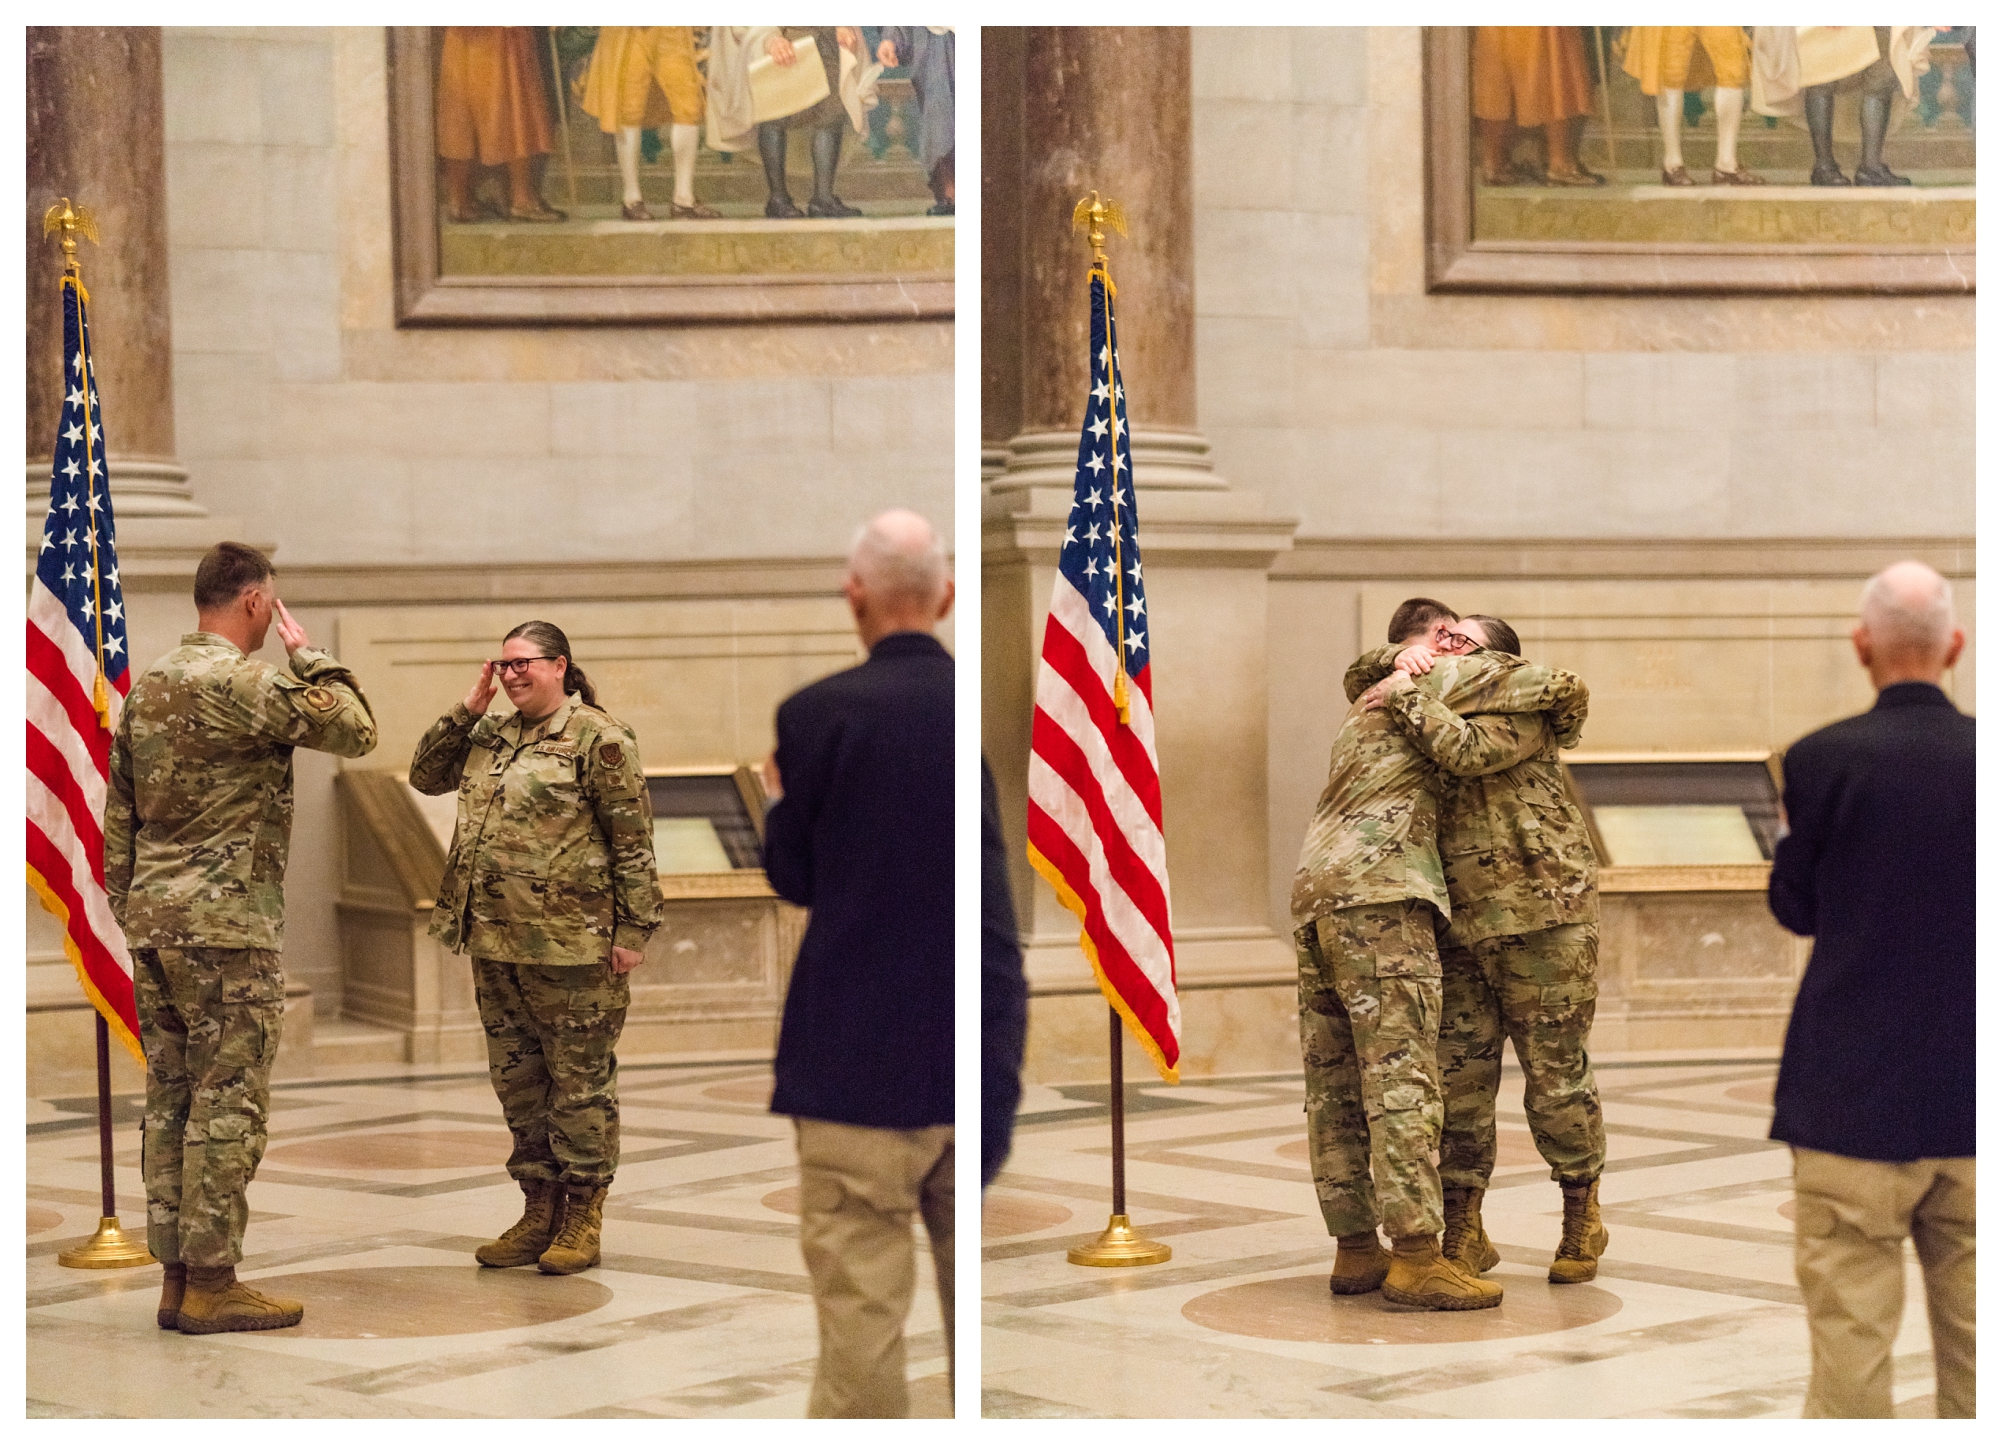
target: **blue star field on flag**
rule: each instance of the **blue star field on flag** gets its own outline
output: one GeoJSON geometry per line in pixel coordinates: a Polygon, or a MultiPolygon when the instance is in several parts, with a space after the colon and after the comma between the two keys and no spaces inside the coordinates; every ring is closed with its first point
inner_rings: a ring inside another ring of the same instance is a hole
{"type": "Polygon", "coordinates": [[[60,600],[86,646],[96,651],[105,678],[113,682],[129,669],[123,602],[114,545],[113,513],[96,379],[89,344],[87,309],[78,284],[66,277],[63,287],[65,396],[55,444],[50,486],[51,502],[39,548],[37,577],[60,600]]]}
{"type": "Polygon", "coordinates": [[[1148,666],[1146,603],[1131,476],[1125,399],[1118,357],[1116,327],[1104,273],[1094,269],[1091,279],[1091,387],[1079,447],[1074,496],[1059,562],[1060,571],[1087,600],[1115,653],[1123,647],[1126,675],[1137,678],[1148,666]]]}

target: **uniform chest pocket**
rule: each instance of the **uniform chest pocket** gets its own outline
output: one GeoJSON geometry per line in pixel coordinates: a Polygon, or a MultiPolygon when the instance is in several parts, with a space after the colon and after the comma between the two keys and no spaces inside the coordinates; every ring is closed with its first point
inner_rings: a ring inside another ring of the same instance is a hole
{"type": "Polygon", "coordinates": [[[505,774],[509,808],[539,814],[573,812],[582,800],[581,761],[575,749],[567,746],[557,747],[545,744],[527,750],[516,758],[505,774]]]}

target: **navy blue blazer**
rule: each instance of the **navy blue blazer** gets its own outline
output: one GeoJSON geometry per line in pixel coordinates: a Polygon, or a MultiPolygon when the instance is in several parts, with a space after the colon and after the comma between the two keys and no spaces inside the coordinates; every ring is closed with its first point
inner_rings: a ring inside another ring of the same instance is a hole
{"type": "Polygon", "coordinates": [[[1791,1015],[1776,1092],[1772,1139],[1851,1157],[1887,1161],[1975,1155],[1975,722],[1930,683],[1902,683],[1883,688],[1873,709],[1808,735],[1785,754],[1785,803],[1789,832],[1776,847],[1768,904],[1781,925],[1816,940],[1791,1015]]]}
{"type": "Polygon", "coordinates": [[[954,1122],[953,839],[954,663],[931,635],[903,631],[880,639],[864,664],[814,683],[784,701],[777,713],[777,758],[783,793],[766,817],[766,871],[777,893],[812,910],[785,1003],[776,1061],[772,1112],[864,1126],[909,1129],[954,1122]]]}

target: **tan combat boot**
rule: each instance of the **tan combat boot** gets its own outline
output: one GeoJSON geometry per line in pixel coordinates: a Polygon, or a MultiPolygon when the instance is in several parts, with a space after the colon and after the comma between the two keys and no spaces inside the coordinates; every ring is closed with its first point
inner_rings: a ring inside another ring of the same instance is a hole
{"type": "Polygon", "coordinates": [[[1598,1202],[1598,1180],[1561,1184],[1564,1206],[1563,1235],[1548,1273],[1551,1283],[1578,1283],[1596,1278],[1598,1261],[1609,1243],[1609,1232],[1602,1223],[1598,1202]]]}
{"type": "Polygon", "coordinates": [[[1481,1204],[1486,1190],[1448,1187],[1444,1191],[1444,1228],[1441,1251],[1478,1276],[1500,1263],[1500,1255],[1485,1232],[1481,1217],[1481,1204]]]}
{"type": "Polygon", "coordinates": [[[1466,1310],[1496,1307],[1502,1302],[1503,1289],[1441,1253],[1437,1235],[1419,1235],[1394,1238],[1392,1263],[1382,1286],[1383,1297],[1391,1302],[1434,1310],[1466,1310]]]}
{"type": "Polygon", "coordinates": [[[1336,1295],[1348,1295],[1372,1292],[1381,1286],[1389,1269],[1391,1256],[1381,1245],[1375,1230],[1364,1233],[1338,1236],[1338,1255],[1329,1279],[1329,1289],[1336,1295]]]}
{"type": "Polygon", "coordinates": [[[524,1211],[520,1219],[497,1239],[478,1246],[474,1256],[482,1266],[502,1268],[535,1264],[556,1236],[562,1219],[565,1196],[563,1186],[555,1181],[524,1179],[518,1181],[525,1197],[524,1211]]]}
{"type": "Polygon", "coordinates": [[[593,1189],[572,1186],[561,1228],[538,1262],[538,1269],[547,1274],[573,1274],[600,1264],[600,1239],[602,1212],[608,1186],[600,1185],[593,1189]]]}
{"type": "Polygon", "coordinates": [[[188,1266],[186,1291],[178,1311],[177,1326],[181,1333],[198,1334],[267,1330],[299,1325],[304,1315],[301,1301],[266,1296],[236,1279],[234,1265],[211,1268],[188,1266]]]}
{"type": "Polygon", "coordinates": [[[174,1262],[163,1265],[162,1290],[157,1312],[158,1328],[172,1330],[178,1327],[179,1312],[185,1295],[187,1280],[187,1267],[184,1263],[174,1262]]]}

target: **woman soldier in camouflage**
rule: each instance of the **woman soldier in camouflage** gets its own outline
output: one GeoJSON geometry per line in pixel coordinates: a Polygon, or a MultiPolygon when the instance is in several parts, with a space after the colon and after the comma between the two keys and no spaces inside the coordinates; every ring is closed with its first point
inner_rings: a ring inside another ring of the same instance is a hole
{"type": "Polygon", "coordinates": [[[632,731],[597,706],[595,689],[573,661],[567,636],[551,623],[518,625],[504,640],[501,659],[486,661],[471,692],[429,730],[417,748],[409,780],[423,794],[459,791],[458,818],[430,932],[454,951],[471,955],[492,1080],[515,1143],[506,1167],[527,1197],[522,1219],[474,1253],[481,1264],[500,1268],[537,1263],[544,1273],[572,1274],[599,1263],[601,1210],[619,1158],[615,1047],[629,1006],[629,975],[662,915],[647,793],[632,731]],[[501,719],[488,716],[497,676],[516,710],[501,719]]]}

